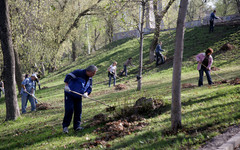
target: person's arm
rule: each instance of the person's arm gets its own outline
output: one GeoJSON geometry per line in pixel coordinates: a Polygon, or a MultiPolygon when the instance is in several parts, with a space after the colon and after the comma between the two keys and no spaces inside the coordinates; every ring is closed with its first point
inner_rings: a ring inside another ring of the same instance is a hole
{"type": "Polygon", "coordinates": [[[90,95],[92,91],[92,79],[90,77],[89,81],[90,79],[90,85],[86,91],[88,95],[90,95]]]}
{"type": "Polygon", "coordinates": [[[211,55],[209,58],[210,59],[209,63],[207,67],[208,70],[211,70],[211,66],[213,62],[213,59],[211,55]]]}
{"type": "Polygon", "coordinates": [[[160,52],[164,52],[165,50],[162,49],[160,45],[159,46],[159,50],[160,52]]]}
{"type": "Polygon", "coordinates": [[[64,80],[65,83],[68,83],[71,79],[76,78],[80,76],[80,72],[82,72],[80,70],[76,70],[72,72],[68,74],[67,74],[64,80]]]}
{"type": "Polygon", "coordinates": [[[203,54],[198,54],[196,57],[196,61],[199,63],[201,63],[201,55],[203,54]]]}

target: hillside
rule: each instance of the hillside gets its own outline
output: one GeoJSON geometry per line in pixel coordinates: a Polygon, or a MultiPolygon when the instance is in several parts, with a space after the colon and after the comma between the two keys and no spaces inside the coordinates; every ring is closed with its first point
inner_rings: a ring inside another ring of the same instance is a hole
{"type": "MultiPolygon", "coordinates": [[[[104,47],[91,55],[79,57],[76,62],[64,67],[42,79],[41,84],[45,88],[41,90],[37,90],[36,95],[41,101],[51,104],[52,109],[44,110],[40,110],[34,113],[27,113],[15,121],[4,122],[6,112],[4,98],[0,98],[0,136],[1,142],[0,149],[79,149],[83,148],[84,142],[86,147],[92,147],[87,144],[96,141],[96,137],[103,137],[102,133],[97,128],[105,127],[104,123],[90,126],[92,122],[91,118],[100,113],[114,115],[105,111],[105,106],[84,98],[83,105],[82,123],[85,128],[82,132],[75,133],[70,125],[70,133],[66,135],[62,133],[62,121],[64,113],[64,97],[63,91],[64,85],[63,81],[66,74],[78,68],[84,68],[94,63],[99,70],[94,78],[92,98],[96,99],[116,107],[119,114],[123,108],[130,108],[141,97],[152,98],[159,102],[163,103],[159,110],[151,114],[143,114],[143,124],[141,128],[128,133],[121,137],[99,143],[92,149],[104,149],[109,146],[112,149],[195,149],[223,131],[228,127],[232,125],[239,124],[240,112],[240,85],[224,84],[219,84],[222,79],[232,80],[240,76],[240,26],[217,26],[213,34],[208,34],[208,27],[204,27],[187,29],[185,34],[182,75],[182,83],[197,85],[198,77],[197,65],[195,61],[195,55],[206,50],[210,46],[214,51],[214,61],[213,66],[220,69],[212,74],[212,78],[217,84],[211,87],[206,86],[206,77],[204,76],[204,87],[182,88],[182,119],[183,129],[176,135],[171,134],[170,130],[172,71],[172,65],[174,50],[175,31],[165,31],[161,33],[162,47],[166,50],[163,54],[168,58],[166,63],[156,68],[155,63],[149,63],[148,58],[148,49],[153,35],[146,35],[144,41],[144,55],[143,86],[142,91],[136,91],[137,86],[136,77],[138,71],[139,43],[138,39],[126,39],[114,42],[104,47]],[[129,76],[117,78],[117,84],[124,84],[127,88],[123,90],[115,90],[114,87],[108,87],[107,67],[114,61],[118,61],[118,72],[123,69],[123,63],[129,57],[133,57],[133,62],[136,67],[129,67],[129,76]],[[220,50],[221,46],[227,43],[233,45],[234,49],[227,51],[220,50]]],[[[19,97],[19,104],[21,107],[21,98],[19,97]]]]}

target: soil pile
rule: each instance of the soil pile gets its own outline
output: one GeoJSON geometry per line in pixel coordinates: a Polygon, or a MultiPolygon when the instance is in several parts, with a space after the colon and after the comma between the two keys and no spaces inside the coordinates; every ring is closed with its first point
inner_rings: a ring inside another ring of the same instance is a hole
{"type": "Polygon", "coordinates": [[[151,98],[142,97],[137,100],[134,106],[121,109],[121,112],[116,114],[113,118],[106,116],[108,115],[101,114],[95,115],[91,121],[91,122],[90,126],[101,125],[99,124],[104,124],[104,126],[102,127],[97,128],[94,132],[99,135],[94,141],[85,143],[81,145],[80,146],[80,147],[85,148],[94,148],[99,145],[101,145],[107,148],[111,147],[112,146],[106,142],[110,141],[115,139],[119,137],[123,137],[127,135],[133,134],[133,132],[141,130],[141,129],[149,124],[145,122],[144,114],[153,115],[156,110],[162,106],[163,106],[163,102],[158,100],[154,100],[151,98]]]}
{"type": "Polygon", "coordinates": [[[235,78],[235,79],[230,81],[231,86],[232,85],[236,85],[240,84],[240,78],[235,78]]]}
{"type": "Polygon", "coordinates": [[[216,71],[221,70],[219,68],[215,67],[211,67],[212,72],[213,71],[216,71]]]}
{"type": "Polygon", "coordinates": [[[36,104],[37,110],[45,110],[52,109],[51,104],[45,103],[39,103],[41,104],[36,104]]]}
{"type": "Polygon", "coordinates": [[[195,85],[188,83],[184,83],[183,85],[182,83],[182,88],[193,88],[198,86],[196,85],[195,85]]]}
{"type": "Polygon", "coordinates": [[[121,90],[126,89],[126,85],[122,84],[119,84],[115,86],[115,90],[121,90]]]}
{"type": "Polygon", "coordinates": [[[220,51],[225,51],[223,52],[228,51],[234,49],[234,46],[228,43],[224,44],[220,49],[220,51]]]}

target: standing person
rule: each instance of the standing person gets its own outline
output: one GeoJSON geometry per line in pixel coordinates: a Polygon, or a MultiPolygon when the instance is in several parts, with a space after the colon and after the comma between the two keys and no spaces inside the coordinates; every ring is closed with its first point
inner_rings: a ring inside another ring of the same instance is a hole
{"type": "Polygon", "coordinates": [[[22,82],[22,86],[21,93],[20,93],[22,96],[22,114],[26,113],[27,104],[28,100],[30,101],[31,105],[31,111],[36,111],[36,104],[35,100],[32,96],[27,93],[29,93],[33,95],[34,95],[35,91],[36,82],[37,76],[36,74],[32,74],[31,77],[27,78],[22,82]]]}
{"type": "Polygon", "coordinates": [[[156,66],[160,65],[158,64],[159,60],[160,57],[161,60],[161,64],[165,63],[164,58],[161,52],[162,52],[166,51],[161,48],[162,44],[162,43],[160,40],[157,46],[156,45],[155,53],[157,58],[156,62],[156,66]]]}
{"type": "Polygon", "coordinates": [[[108,67],[108,71],[109,83],[109,88],[111,85],[111,80],[113,77],[114,83],[114,87],[116,83],[116,76],[117,62],[115,61],[108,67]]]}
{"type": "Polygon", "coordinates": [[[92,90],[92,77],[96,74],[97,70],[97,66],[92,65],[82,70],[78,69],[66,75],[64,82],[65,82],[65,113],[62,125],[63,127],[63,131],[64,133],[68,133],[68,126],[70,125],[72,118],[73,112],[74,114],[73,125],[73,129],[76,131],[82,130],[84,128],[80,127],[81,122],[82,108],[82,97],[87,98],[90,94],[92,90]],[[70,90],[80,93],[82,96],[72,93],[70,90]]]}
{"type": "Polygon", "coordinates": [[[125,71],[125,76],[127,76],[127,66],[132,65],[130,66],[134,66],[132,63],[132,57],[129,57],[126,62],[125,62],[123,66],[124,66],[124,70],[122,71],[120,75],[122,76],[125,71]]]}
{"type": "Polygon", "coordinates": [[[205,53],[201,53],[196,56],[196,59],[198,63],[197,70],[199,70],[199,78],[198,85],[199,87],[203,85],[203,72],[205,72],[207,77],[208,83],[210,85],[214,84],[213,83],[211,79],[210,70],[211,70],[211,66],[213,62],[213,59],[211,54],[213,53],[213,49],[209,48],[208,48],[205,53]]]}
{"type": "Polygon", "coordinates": [[[216,17],[215,12],[216,14],[216,10],[215,10],[211,13],[210,18],[209,22],[210,20],[210,24],[209,33],[210,33],[214,31],[214,19],[221,19],[218,17],[216,17]]]}
{"type": "Polygon", "coordinates": [[[4,95],[4,84],[2,80],[0,80],[0,99],[1,97],[1,90],[4,95]]]}

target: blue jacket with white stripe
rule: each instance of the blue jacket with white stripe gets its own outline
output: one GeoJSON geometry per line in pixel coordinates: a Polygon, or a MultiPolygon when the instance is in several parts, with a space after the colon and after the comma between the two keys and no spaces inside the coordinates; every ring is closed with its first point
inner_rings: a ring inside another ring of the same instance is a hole
{"type": "MultiPolygon", "coordinates": [[[[82,70],[78,69],[66,75],[64,82],[67,83],[68,83],[68,85],[70,89],[71,90],[77,92],[81,94],[85,94],[83,93],[87,92],[89,96],[92,90],[92,78],[87,76],[85,68],[84,70],[82,70]]],[[[80,98],[82,97],[78,95],[71,92],[68,92],[64,91],[67,93],[75,97],[76,98],[80,98]]]]}

